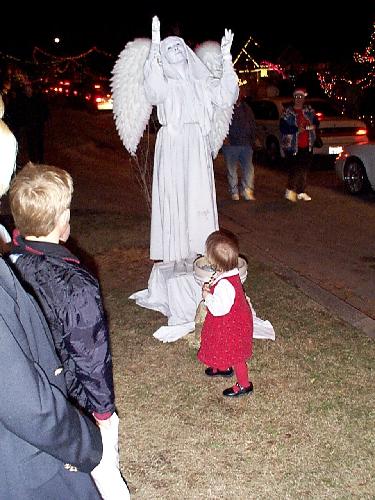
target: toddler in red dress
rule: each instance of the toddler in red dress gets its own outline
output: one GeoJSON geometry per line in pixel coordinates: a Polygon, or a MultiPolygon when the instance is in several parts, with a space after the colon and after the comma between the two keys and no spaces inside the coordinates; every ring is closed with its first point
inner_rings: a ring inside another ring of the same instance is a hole
{"type": "Polygon", "coordinates": [[[231,232],[224,230],[212,232],[206,242],[206,257],[215,272],[209,283],[205,283],[202,288],[202,295],[207,309],[207,313],[202,330],[200,347],[197,358],[208,367],[205,371],[206,375],[212,377],[217,376],[228,377],[232,376],[234,371],[237,381],[235,385],[223,391],[223,395],[229,397],[236,397],[253,392],[253,384],[249,381],[247,361],[252,355],[253,323],[252,313],[242,286],[238,268],[239,246],[237,237],[231,232]]]}

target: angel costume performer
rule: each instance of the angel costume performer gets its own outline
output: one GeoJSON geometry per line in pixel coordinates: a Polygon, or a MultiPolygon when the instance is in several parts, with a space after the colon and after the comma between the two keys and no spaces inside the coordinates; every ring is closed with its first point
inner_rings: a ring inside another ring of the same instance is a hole
{"type": "Polygon", "coordinates": [[[113,72],[112,85],[116,125],[125,146],[133,155],[152,111],[152,105],[156,105],[158,117],[161,127],[158,133],[155,148],[152,193],[150,259],[167,262],[180,261],[203,253],[205,240],[210,233],[218,229],[218,221],[212,157],[216,155],[227,131],[220,138],[220,145],[215,144],[215,131],[219,128],[215,123],[215,108],[227,109],[232,107],[238,96],[238,80],[232,65],[230,50],[233,36],[230,30],[226,30],[221,45],[223,69],[220,79],[213,75],[202,61],[185,43],[183,39],[173,36],[160,41],[160,20],[155,16],[152,22],[152,43],[142,38],[128,43],[116,64],[113,72]],[[137,67],[149,43],[143,68],[143,82],[137,72],[137,67]],[[135,89],[130,96],[130,88],[135,89]]]}
{"type": "Polygon", "coordinates": [[[220,80],[213,78],[200,60],[180,37],[168,37],[160,44],[160,58],[157,51],[151,50],[145,65],[145,90],[148,100],[157,106],[158,118],[161,126],[156,140],[153,177],[150,257],[155,260],[178,261],[204,252],[204,245],[208,235],[218,229],[218,221],[212,157],[209,141],[213,111],[213,104],[220,107],[230,107],[236,99],[238,90],[237,77],[229,59],[224,65],[223,75],[220,80]],[[173,43],[180,45],[187,58],[186,70],[185,74],[179,72],[175,64],[169,62],[169,49],[173,43]]]}
{"type": "Polygon", "coordinates": [[[198,254],[204,254],[206,237],[218,228],[218,220],[213,162],[228,132],[234,104],[238,96],[238,79],[232,65],[231,48],[234,34],[226,29],[220,45],[213,47],[209,45],[204,54],[221,66],[220,75],[216,73],[186,45],[183,39],[173,36],[160,40],[160,20],[155,16],[152,21],[152,39],[137,39],[127,44],[115,64],[111,81],[113,100],[113,111],[117,129],[124,145],[130,154],[134,156],[151,114],[152,107],[156,106],[160,125],[155,144],[152,188],[151,215],[150,259],[157,261],[154,265],[148,283],[148,289],[134,293],[130,297],[143,307],[157,310],[168,316],[168,328],[173,326],[173,332],[167,332],[168,341],[175,340],[194,328],[194,319],[201,292],[193,276],[193,261],[198,254]]]}

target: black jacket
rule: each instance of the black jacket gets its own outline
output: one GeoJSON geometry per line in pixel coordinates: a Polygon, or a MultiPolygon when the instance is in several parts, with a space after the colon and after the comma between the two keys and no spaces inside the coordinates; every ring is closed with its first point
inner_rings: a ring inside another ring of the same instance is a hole
{"type": "Polygon", "coordinates": [[[99,462],[102,455],[102,444],[99,428],[66,400],[66,388],[60,361],[57,357],[52,338],[40,309],[32,298],[27,294],[4,261],[0,257],[0,400],[0,440],[1,444],[0,463],[0,498],[8,500],[34,500],[58,498],[62,500],[99,500],[99,495],[89,473],[99,462]],[[82,472],[72,472],[63,466],[67,463],[75,466],[82,472]]]}
{"type": "Polygon", "coordinates": [[[85,269],[80,265],[79,260],[64,247],[58,244],[25,240],[15,231],[10,257],[19,278],[27,290],[35,296],[45,315],[53,336],[57,352],[62,362],[69,395],[83,408],[90,413],[111,413],[115,410],[112,365],[109,341],[109,334],[98,281],[85,269]]]}

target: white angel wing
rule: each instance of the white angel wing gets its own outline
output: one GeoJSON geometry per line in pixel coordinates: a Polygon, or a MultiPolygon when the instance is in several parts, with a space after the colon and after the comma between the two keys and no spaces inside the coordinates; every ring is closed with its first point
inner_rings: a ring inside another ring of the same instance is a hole
{"type": "Polygon", "coordinates": [[[219,108],[215,106],[212,121],[211,130],[209,136],[210,145],[211,149],[211,153],[214,159],[215,159],[225,139],[228,134],[230,125],[232,118],[234,104],[231,107],[223,109],[219,108]]]}
{"type": "Polygon", "coordinates": [[[140,38],[127,43],[124,49],[119,56],[112,71],[111,85],[113,101],[113,111],[116,127],[120,137],[127,151],[134,157],[138,146],[138,145],[149,120],[152,110],[152,106],[147,100],[145,95],[143,82],[144,78],[143,69],[146,60],[150,49],[151,39],[140,38]]]}
{"type": "MultiPolygon", "coordinates": [[[[215,159],[229,131],[229,127],[232,119],[233,111],[233,105],[224,109],[215,106],[211,123],[211,130],[209,136],[212,157],[215,159]]],[[[195,50],[196,55],[199,57],[209,70],[214,78],[220,78],[222,74],[222,57],[220,44],[216,41],[208,40],[197,46],[195,50]]]]}

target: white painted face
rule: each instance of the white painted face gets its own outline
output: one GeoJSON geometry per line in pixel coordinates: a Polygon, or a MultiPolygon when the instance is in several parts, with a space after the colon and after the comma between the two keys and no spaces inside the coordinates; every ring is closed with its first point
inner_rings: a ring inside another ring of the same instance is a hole
{"type": "Polygon", "coordinates": [[[166,44],[165,51],[165,56],[167,60],[170,64],[174,64],[186,61],[187,57],[186,53],[185,48],[182,43],[178,40],[172,40],[166,44]]]}

